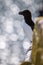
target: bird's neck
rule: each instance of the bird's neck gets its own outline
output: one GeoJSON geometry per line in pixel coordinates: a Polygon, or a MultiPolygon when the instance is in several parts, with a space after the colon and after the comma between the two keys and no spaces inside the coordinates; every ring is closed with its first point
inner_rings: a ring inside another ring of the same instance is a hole
{"type": "Polygon", "coordinates": [[[34,28],[34,21],[30,26],[33,31],[34,28]]]}
{"type": "Polygon", "coordinates": [[[28,21],[26,23],[31,27],[31,28],[33,32],[34,27],[34,23],[31,19],[27,20],[29,19],[25,20],[28,21]],[[29,22],[30,20],[30,23],[29,22]],[[29,23],[29,24],[28,24],[28,23],[29,23]]]}

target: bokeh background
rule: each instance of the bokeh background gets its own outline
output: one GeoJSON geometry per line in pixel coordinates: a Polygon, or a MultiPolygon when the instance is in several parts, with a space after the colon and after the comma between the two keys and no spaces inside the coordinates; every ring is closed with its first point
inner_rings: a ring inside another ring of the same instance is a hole
{"type": "Polygon", "coordinates": [[[23,16],[21,16],[18,14],[20,10],[21,11],[22,11],[26,9],[30,10],[32,14],[32,19],[35,23],[35,18],[39,15],[38,10],[42,10],[43,8],[43,0],[0,0],[0,65],[18,65],[23,61],[29,61],[30,59],[31,51],[29,51],[26,55],[26,51],[30,48],[28,47],[32,46],[32,42],[31,44],[32,38],[32,33],[33,33],[31,29],[25,22],[23,16]]]}

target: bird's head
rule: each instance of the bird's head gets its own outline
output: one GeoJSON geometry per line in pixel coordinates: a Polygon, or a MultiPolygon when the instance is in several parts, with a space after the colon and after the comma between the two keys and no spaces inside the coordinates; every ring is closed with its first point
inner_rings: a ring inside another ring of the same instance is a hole
{"type": "Polygon", "coordinates": [[[31,12],[28,10],[23,10],[25,11],[21,11],[20,10],[19,15],[23,15],[24,17],[24,19],[26,23],[27,24],[32,28],[33,31],[34,26],[34,22],[32,20],[31,12]]]}
{"type": "Polygon", "coordinates": [[[25,17],[29,16],[27,17],[31,18],[31,12],[28,10],[23,10],[25,11],[21,11],[20,10],[19,15],[23,15],[25,17]]]}

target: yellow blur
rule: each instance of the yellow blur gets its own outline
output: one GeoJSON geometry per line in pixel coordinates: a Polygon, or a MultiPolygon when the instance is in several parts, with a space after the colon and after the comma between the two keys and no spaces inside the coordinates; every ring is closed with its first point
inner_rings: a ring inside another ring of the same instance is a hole
{"type": "Polygon", "coordinates": [[[43,65],[43,30],[41,29],[41,25],[40,27],[38,23],[42,20],[43,20],[43,16],[41,17],[37,17],[35,20],[36,23],[34,27],[33,33],[32,46],[31,61],[32,62],[29,62],[25,61],[20,64],[21,65],[43,65]]]}

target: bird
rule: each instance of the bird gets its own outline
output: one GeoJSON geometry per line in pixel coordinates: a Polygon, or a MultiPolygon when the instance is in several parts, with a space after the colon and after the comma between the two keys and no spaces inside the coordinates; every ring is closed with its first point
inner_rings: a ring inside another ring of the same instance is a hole
{"type": "Polygon", "coordinates": [[[25,23],[31,27],[31,28],[33,32],[34,26],[34,22],[32,20],[32,16],[30,11],[28,10],[22,10],[24,11],[20,11],[19,14],[19,15],[23,15],[24,17],[25,23]]]}

